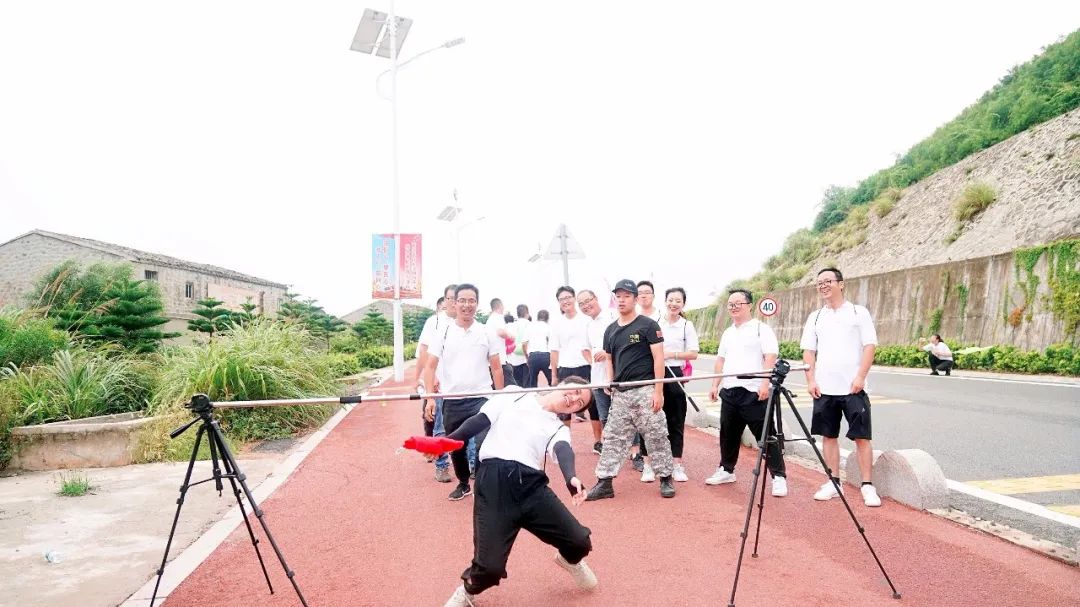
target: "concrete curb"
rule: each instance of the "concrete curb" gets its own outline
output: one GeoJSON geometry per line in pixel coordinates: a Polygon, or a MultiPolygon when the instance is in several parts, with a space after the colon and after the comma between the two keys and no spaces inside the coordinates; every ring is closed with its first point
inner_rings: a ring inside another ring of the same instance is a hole
{"type": "MultiPolygon", "coordinates": [[[[170,593],[190,575],[243,522],[238,505],[233,505],[219,521],[213,525],[195,541],[166,564],[155,605],[160,605],[170,593]]],[[[251,491],[258,504],[264,502],[277,488],[281,486],[303,461],[317,446],[356,406],[343,404],[341,409],[318,430],[311,435],[285,459],[277,465],[266,479],[251,491]]],[[[119,607],[145,607],[149,605],[157,579],[156,573],[143,586],[122,603],[119,607]]],[[[387,380],[387,369],[365,372],[375,379],[370,388],[374,388],[387,380]]],[[[275,523],[271,518],[267,523],[273,531],[275,523]]],[[[389,376],[393,377],[393,370],[389,369],[389,376]]],[[[250,515],[250,504],[247,508],[250,515]]],[[[268,567],[274,563],[268,562],[268,567]]]]}

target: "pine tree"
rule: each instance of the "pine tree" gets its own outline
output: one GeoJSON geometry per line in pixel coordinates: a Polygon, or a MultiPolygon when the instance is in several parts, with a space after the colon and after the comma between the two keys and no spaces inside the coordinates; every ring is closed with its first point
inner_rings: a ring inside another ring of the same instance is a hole
{"type": "Polygon", "coordinates": [[[241,326],[245,326],[255,319],[258,315],[256,312],[258,306],[252,303],[250,298],[244,303],[240,304],[242,310],[238,312],[231,312],[231,318],[234,323],[241,326]]]}
{"type": "Polygon", "coordinates": [[[191,312],[200,318],[188,320],[188,330],[196,332],[207,333],[212,343],[214,333],[226,330],[232,321],[233,314],[228,310],[222,307],[223,302],[212,298],[207,298],[197,302],[197,306],[191,312]]]}
{"type": "Polygon", "coordinates": [[[91,321],[83,330],[84,335],[90,339],[114,342],[119,344],[128,351],[143,353],[157,351],[163,339],[179,336],[179,333],[164,333],[158,327],[167,323],[168,319],[160,314],[164,307],[155,284],[144,281],[137,281],[130,278],[123,278],[114,282],[105,293],[106,303],[102,314],[91,321]]]}
{"type": "Polygon", "coordinates": [[[377,310],[373,308],[367,312],[366,317],[354,325],[352,329],[362,343],[372,345],[393,345],[393,325],[377,310]]]}

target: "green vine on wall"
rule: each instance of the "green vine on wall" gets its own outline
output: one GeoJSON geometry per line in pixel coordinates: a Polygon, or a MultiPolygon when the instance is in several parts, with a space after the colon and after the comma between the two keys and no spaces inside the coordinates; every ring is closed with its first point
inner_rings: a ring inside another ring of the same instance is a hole
{"type": "Polygon", "coordinates": [[[941,325],[944,309],[940,307],[933,310],[930,315],[929,334],[932,335],[940,333],[941,325]]]}
{"type": "Polygon", "coordinates": [[[1047,298],[1054,316],[1063,323],[1064,332],[1070,339],[1075,339],[1080,328],[1080,270],[1077,266],[1080,255],[1080,239],[1058,241],[1050,244],[1015,250],[1014,255],[1018,285],[1024,289],[1027,320],[1031,320],[1036,292],[1040,281],[1038,276],[1034,274],[1034,268],[1043,255],[1047,256],[1048,277],[1047,282],[1050,294],[1047,298]],[[1020,282],[1020,271],[1023,270],[1026,281],[1020,282]]]}
{"type": "Polygon", "coordinates": [[[964,333],[965,320],[966,316],[966,312],[969,296],[969,289],[964,283],[958,283],[956,286],[959,302],[959,317],[958,336],[962,338],[964,333]]]}

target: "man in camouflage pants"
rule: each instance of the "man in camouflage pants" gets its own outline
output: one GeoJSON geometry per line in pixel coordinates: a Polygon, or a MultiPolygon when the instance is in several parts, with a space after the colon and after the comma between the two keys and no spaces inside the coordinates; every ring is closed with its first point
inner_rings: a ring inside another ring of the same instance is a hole
{"type": "MultiPolygon", "coordinates": [[[[675,489],[672,480],[673,463],[663,405],[663,384],[657,383],[652,385],[609,391],[612,397],[608,419],[603,431],[601,456],[596,468],[597,484],[588,492],[587,501],[614,497],[612,482],[628,453],[634,435],[640,432],[650,447],[653,468],[660,480],[660,494],[666,498],[674,497],[675,489]]],[[[619,280],[614,290],[620,318],[608,327],[604,336],[603,350],[607,353],[608,375],[616,383],[664,378],[663,336],[657,321],[637,314],[635,306],[637,293],[636,283],[630,280],[619,280]]]]}

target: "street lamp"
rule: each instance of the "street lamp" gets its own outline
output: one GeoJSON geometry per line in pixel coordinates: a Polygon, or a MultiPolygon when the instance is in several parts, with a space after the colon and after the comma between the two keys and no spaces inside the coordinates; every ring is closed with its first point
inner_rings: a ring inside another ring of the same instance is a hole
{"type": "MultiPolygon", "coordinates": [[[[465,228],[485,220],[487,216],[482,216],[457,226],[454,230],[456,245],[457,267],[457,282],[463,281],[461,262],[461,232],[465,228]]],[[[436,219],[453,224],[460,216],[463,210],[461,207],[447,206],[436,216],[436,219]]],[[[456,191],[455,193],[455,202],[456,200],[456,191]]]]}
{"type": "Polygon", "coordinates": [[[391,102],[392,146],[392,178],[393,226],[395,253],[394,272],[393,324],[394,328],[394,381],[403,381],[404,377],[402,310],[400,292],[401,272],[400,213],[399,190],[397,108],[397,74],[398,70],[421,56],[442,48],[450,48],[464,42],[464,38],[457,38],[422,52],[399,64],[398,56],[406,36],[411,28],[412,20],[396,16],[394,8],[394,1],[390,0],[389,14],[366,8],[349,50],[389,58],[392,66],[376,78],[376,93],[391,102]],[[388,73],[391,77],[390,98],[382,95],[379,86],[380,79],[388,73]]]}

